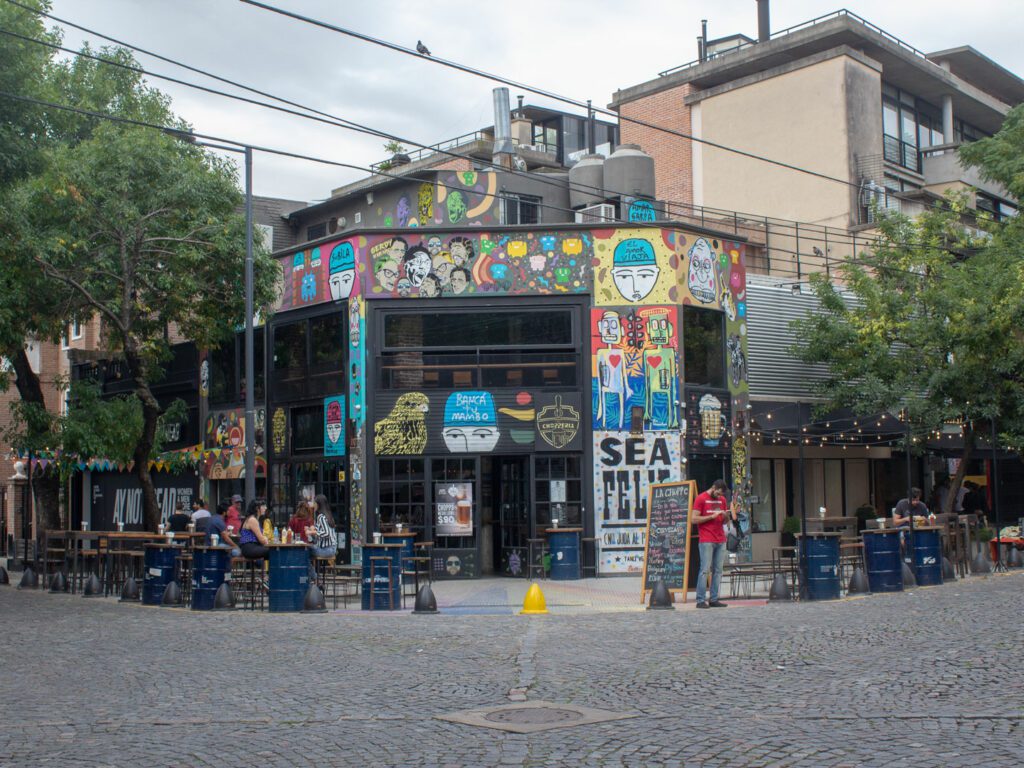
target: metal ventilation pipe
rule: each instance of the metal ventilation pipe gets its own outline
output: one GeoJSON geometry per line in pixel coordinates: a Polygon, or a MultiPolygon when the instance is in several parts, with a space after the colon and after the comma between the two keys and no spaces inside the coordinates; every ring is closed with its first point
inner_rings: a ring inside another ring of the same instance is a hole
{"type": "Polygon", "coordinates": [[[492,155],[492,162],[496,165],[509,169],[512,167],[513,146],[511,135],[510,100],[508,88],[500,87],[493,89],[493,97],[495,128],[495,134],[492,155]]]}
{"type": "Polygon", "coordinates": [[[756,0],[758,8],[758,43],[767,42],[770,38],[770,0],[756,0]]]}
{"type": "Polygon", "coordinates": [[[701,61],[707,60],[708,56],[707,51],[707,43],[708,39],[707,32],[707,19],[702,19],[701,22],[702,27],[701,42],[701,61]]]}

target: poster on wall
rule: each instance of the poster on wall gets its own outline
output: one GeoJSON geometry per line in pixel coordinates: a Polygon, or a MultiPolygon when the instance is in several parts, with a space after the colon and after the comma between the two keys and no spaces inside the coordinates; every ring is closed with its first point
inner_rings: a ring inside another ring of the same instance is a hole
{"type": "MultiPolygon", "coordinates": [[[[100,531],[117,529],[117,523],[123,523],[125,531],[140,531],[144,529],[142,490],[136,474],[125,472],[93,472],[91,483],[91,529],[100,531]]],[[[152,472],[151,476],[154,486],[162,521],[166,522],[179,501],[190,513],[192,501],[198,496],[198,479],[193,471],[177,475],[161,472],[152,472]]]]}
{"type": "Polygon", "coordinates": [[[434,495],[435,505],[435,536],[471,536],[473,532],[473,484],[457,482],[436,482],[434,495]]]}
{"type": "Polygon", "coordinates": [[[324,456],[343,456],[345,452],[345,422],[344,418],[345,408],[345,396],[335,396],[324,399],[324,416],[325,420],[324,431],[324,456]]]}
{"type": "Polygon", "coordinates": [[[642,573],[650,485],[678,481],[683,477],[681,458],[681,433],[677,431],[646,433],[642,436],[634,436],[627,432],[594,432],[594,459],[595,530],[601,542],[601,573],[642,573]]]}

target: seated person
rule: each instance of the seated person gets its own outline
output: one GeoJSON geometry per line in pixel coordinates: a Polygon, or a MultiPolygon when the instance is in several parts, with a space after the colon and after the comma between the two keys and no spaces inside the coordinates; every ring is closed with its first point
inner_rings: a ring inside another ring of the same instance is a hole
{"type": "Polygon", "coordinates": [[[264,534],[259,521],[260,516],[266,513],[267,505],[262,499],[255,499],[250,502],[246,518],[242,526],[239,543],[242,556],[248,560],[261,559],[267,557],[269,540],[264,534]]]}
{"type": "Polygon", "coordinates": [[[168,518],[168,530],[177,533],[183,533],[187,531],[187,527],[191,521],[191,516],[185,512],[184,503],[179,501],[176,504],[175,512],[168,518]]]}
{"type": "Polygon", "coordinates": [[[231,557],[237,557],[241,556],[241,552],[239,548],[235,543],[228,532],[224,514],[229,506],[228,501],[222,501],[217,508],[216,513],[207,518],[205,542],[207,546],[212,546],[212,536],[215,535],[219,536],[219,540],[231,547],[231,557]]]}
{"type": "Polygon", "coordinates": [[[294,514],[288,522],[288,526],[296,538],[309,544],[310,540],[306,530],[314,525],[311,512],[311,508],[315,507],[314,502],[304,500],[299,502],[294,514]]]}
{"type": "Polygon", "coordinates": [[[210,513],[206,506],[205,500],[201,499],[197,499],[193,504],[193,512],[191,518],[196,527],[195,531],[205,531],[205,529],[210,517],[210,513]]]}
{"type": "Polygon", "coordinates": [[[912,488],[909,500],[906,498],[900,500],[897,504],[893,515],[893,519],[895,527],[910,526],[912,516],[926,517],[928,514],[928,510],[925,504],[921,501],[922,491],[918,488],[912,488]]]}

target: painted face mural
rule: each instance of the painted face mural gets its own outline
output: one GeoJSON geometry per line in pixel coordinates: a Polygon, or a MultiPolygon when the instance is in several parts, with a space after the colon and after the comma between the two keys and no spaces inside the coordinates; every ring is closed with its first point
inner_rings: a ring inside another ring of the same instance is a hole
{"type": "Polygon", "coordinates": [[[344,451],[343,430],[344,432],[343,413],[344,397],[325,398],[325,441],[324,450],[326,455],[343,455],[344,451]]]}
{"type": "Polygon", "coordinates": [[[454,237],[449,244],[449,252],[455,266],[460,267],[465,266],[466,263],[473,258],[474,253],[473,244],[468,238],[462,237],[454,237]]]}
{"type": "Polygon", "coordinates": [[[441,251],[433,256],[432,262],[433,266],[433,273],[436,275],[441,286],[446,286],[449,282],[450,273],[454,266],[451,257],[447,252],[441,251]]]}
{"type": "Polygon", "coordinates": [[[428,274],[424,279],[420,287],[419,297],[424,298],[435,298],[441,296],[441,286],[438,277],[434,274],[428,274]]]}
{"type": "Polygon", "coordinates": [[[405,258],[404,265],[406,274],[412,286],[417,288],[421,286],[425,278],[432,268],[432,260],[429,253],[426,248],[418,246],[408,250],[405,258]]]}
{"type": "Polygon", "coordinates": [[[443,244],[441,238],[437,236],[430,236],[426,242],[426,246],[431,256],[436,256],[443,248],[443,244]]]}
{"type": "Polygon", "coordinates": [[[714,303],[717,293],[715,262],[715,255],[709,242],[703,238],[699,238],[690,249],[688,253],[689,262],[688,277],[688,287],[692,295],[700,302],[706,304],[714,303]]]}
{"type": "Polygon", "coordinates": [[[200,369],[200,395],[204,397],[208,396],[209,390],[210,368],[208,359],[204,359],[201,364],[200,369]]]}
{"type": "Polygon", "coordinates": [[[407,249],[407,244],[406,240],[400,237],[397,237],[392,240],[390,245],[388,248],[388,253],[399,263],[403,260],[407,249]]]}
{"type": "Polygon", "coordinates": [[[452,453],[489,452],[493,450],[500,437],[493,398],[489,392],[469,391],[452,393],[446,401],[443,436],[446,445],[452,453]]]}
{"type": "Polygon", "coordinates": [[[452,270],[449,279],[449,283],[453,294],[458,295],[463,294],[467,289],[470,283],[470,275],[467,269],[461,268],[456,268],[452,270]]]}
{"type": "Polygon", "coordinates": [[[331,253],[329,264],[329,285],[332,298],[336,301],[348,298],[351,294],[355,278],[355,256],[353,247],[348,241],[335,246],[331,253]]]}
{"type": "Polygon", "coordinates": [[[621,340],[621,331],[619,317],[618,313],[611,311],[605,311],[598,323],[598,327],[602,343],[615,344],[621,340]]]}
{"type": "Polygon", "coordinates": [[[448,193],[446,202],[448,217],[450,223],[457,223],[465,216],[468,209],[463,193],[457,190],[453,190],[448,193]]]}
{"type": "Polygon", "coordinates": [[[640,302],[653,290],[661,271],[656,262],[654,249],[650,242],[637,238],[630,238],[617,245],[614,250],[612,274],[615,285],[622,297],[628,302],[640,302]]]}
{"type": "Polygon", "coordinates": [[[399,275],[399,269],[398,262],[388,253],[377,260],[375,264],[375,275],[379,286],[387,292],[394,291],[399,275]]]}

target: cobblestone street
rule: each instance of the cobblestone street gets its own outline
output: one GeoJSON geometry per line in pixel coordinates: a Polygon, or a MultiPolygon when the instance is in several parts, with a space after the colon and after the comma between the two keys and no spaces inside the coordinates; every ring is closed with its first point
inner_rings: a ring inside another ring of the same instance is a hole
{"type": "Polygon", "coordinates": [[[701,765],[708,766],[1018,766],[1024,751],[1023,572],[907,592],[827,603],[670,612],[594,612],[532,617],[475,614],[426,616],[331,613],[326,615],[204,614],[2,588],[0,596],[4,648],[0,686],[0,766],[236,766],[370,765],[419,766],[701,765]],[[507,705],[513,688],[526,688],[527,699],[637,714],[629,719],[523,735],[438,720],[434,717],[471,708],[507,705]]]}

